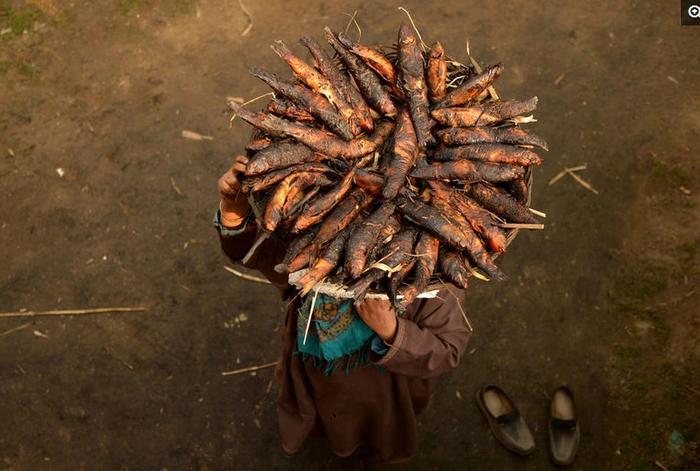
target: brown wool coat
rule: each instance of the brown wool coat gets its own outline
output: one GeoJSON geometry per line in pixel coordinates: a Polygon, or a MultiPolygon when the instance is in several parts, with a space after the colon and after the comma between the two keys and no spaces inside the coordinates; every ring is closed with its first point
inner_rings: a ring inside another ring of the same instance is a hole
{"type": "MultiPolygon", "coordinates": [[[[343,368],[327,377],[309,361],[304,364],[299,355],[293,355],[297,345],[296,318],[300,304],[298,297],[289,306],[284,324],[282,357],[276,368],[276,378],[279,386],[278,415],[283,448],[288,454],[298,451],[309,434],[320,433],[326,436],[333,452],[340,456],[349,456],[364,443],[379,460],[395,462],[407,460],[416,452],[417,414],[425,408],[430,397],[430,378],[449,372],[457,366],[469,340],[470,335],[458,307],[462,292],[452,287],[441,289],[436,299],[420,299],[413,303],[399,319],[396,338],[389,350],[382,356],[374,355],[374,363],[353,369],[346,375],[343,368]]],[[[247,266],[260,271],[289,299],[295,294],[287,282],[287,276],[276,273],[272,268],[284,257],[285,245],[276,239],[269,239],[260,246],[247,266]]],[[[254,241],[256,228],[252,221],[240,235],[221,236],[222,249],[233,262],[241,260],[254,241]]]]}

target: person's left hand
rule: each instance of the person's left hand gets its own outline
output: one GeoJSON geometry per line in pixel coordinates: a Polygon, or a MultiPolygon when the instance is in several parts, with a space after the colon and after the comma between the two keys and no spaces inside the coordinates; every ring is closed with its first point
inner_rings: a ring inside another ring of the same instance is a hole
{"type": "Polygon", "coordinates": [[[390,344],[393,342],[396,335],[398,324],[395,312],[388,300],[374,299],[366,299],[361,303],[355,303],[355,309],[363,320],[385,343],[390,344]]]}

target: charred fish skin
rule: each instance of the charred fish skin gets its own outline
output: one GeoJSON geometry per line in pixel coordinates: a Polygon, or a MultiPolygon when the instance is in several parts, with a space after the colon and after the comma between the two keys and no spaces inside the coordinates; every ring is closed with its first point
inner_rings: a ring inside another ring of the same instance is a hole
{"type": "Polygon", "coordinates": [[[258,129],[254,128],[251,133],[251,137],[245,147],[246,153],[248,157],[257,152],[260,151],[269,146],[273,143],[273,140],[258,129]]]}
{"type": "Polygon", "coordinates": [[[444,217],[441,212],[431,206],[419,201],[412,201],[404,196],[399,196],[396,201],[398,211],[415,224],[433,233],[452,246],[462,250],[467,249],[468,246],[464,232],[444,217]]]}
{"type": "Polygon", "coordinates": [[[467,282],[469,274],[463,258],[459,253],[442,248],[441,247],[439,255],[439,262],[442,273],[446,276],[448,280],[458,287],[464,289],[467,287],[467,282]]]}
{"type": "Polygon", "coordinates": [[[412,284],[405,288],[399,289],[398,294],[403,297],[396,307],[399,312],[404,311],[416,298],[421,293],[426,289],[433,274],[437,263],[439,248],[439,239],[426,231],[421,231],[415,249],[417,259],[415,267],[414,280],[412,284]]]}
{"type": "Polygon", "coordinates": [[[286,271],[291,274],[300,270],[308,266],[312,261],[315,255],[317,248],[313,243],[311,243],[300,250],[298,254],[288,263],[286,267],[286,271]]]}
{"type": "Polygon", "coordinates": [[[305,247],[309,246],[316,234],[317,230],[311,230],[294,238],[287,248],[285,255],[281,263],[275,266],[274,270],[279,273],[283,273],[287,272],[289,264],[298,256],[305,247]]]}
{"type": "Polygon", "coordinates": [[[524,117],[537,106],[537,96],[527,100],[500,100],[491,87],[503,70],[501,63],[477,73],[478,65],[468,67],[451,60],[439,41],[427,48],[407,23],[400,28],[396,54],[389,54],[326,29],[326,37],[337,57],[332,57],[313,40],[305,36],[300,42],[311,54],[303,60],[279,40],[272,48],[292,70],[292,79],[281,80],[259,68],[252,71],[276,91],[259,113],[243,107],[231,97],[228,105],[236,117],[254,126],[244,161],[237,158],[229,171],[240,176],[241,188],[252,204],[259,232],[254,247],[267,237],[290,237],[290,245],[276,271],[293,273],[307,267],[306,273],[295,278],[303,296],[328,278],[349,288],[360,302],[372,286],[387,294],[398,314],[409,306],[433,282],[451,281],[457,287],[466,287],[468,277],[482,272],[493,280],[507,279],[493,258],[507,249],[518,223],[527,223],[530,229],[543,228],[528,207],[532,169],[543,162],[534,146],[547,150],[547,142],[520,126],[533,121],[524,117]]]}
{"type": "Polygon", "coordinates": [[[520,203],[512,196],[505,191],[499,188],[481,183],[475,183],[469,187],[469,195],[483,207],[511,223],[540,223],[535,216],[525,205],[520,203]]]}
{"type": "Polygon", "coordinates": [[[415,31],[404,22],[399,29],[399,50],[400,84],[409,106],[411,116],[417,136],[419,146],[422,150],[435,143],[435,139],[430,132],[434,123],[429,113],[430,108],[423,64],[423,58],[415,31]]]}
{"type": "Polygon", "coordinates": [[[428,63],[426,73],[430,102],[434,104],[438,103],[445,98],[446,92],[447,65],[445,59],[445,52],[441,42],[437,42],[430,48],[428,63]]]}
{"type": "Polygon", "coordinates": [[[324,185],[326,177],[322,174],[318,173],[305,172],[307,173],[295,173],[285,177],[275,190],[272,196],[268,202],[263,217],[263,227],[267,232],[272,233],[284,217],[284,209],[291,193],[297,191],[303,191],[304,189],[314,185],[324,185]]]}
{"type": "Polygon", "coordinates": [[[455,191],[447,185],[436,180],[431,180],[429,185],[435,198],[451,203],[450,210],[454,209],[470,224],[472,228],[484,238],[491,245],[494,252],[501,252],[505,251],[506,239],[505,232],[499,227],[497,218],[460,191],[455,191]]]}
{"type": "Polygon", "coordinates": [[[378,207],[370,216],[359,223],[352,232],[349,237],[347,244],[347,249],[348,253],[345,259],[345,268],[352,279],[359,278],[366,266],[368,255],[379,241],[379,237],[388,219],[395,212],[395,206],[392,202],[387,202],[378,207]]]}
{"type": "Polygon", "coordinates": [[[352,108],[328,78],[294,54],[282,41],[276,41],[272,48],[290,67],[296,76],[298,77],[312,89],[327,99],[339,112],[346,122],[352,135],[360,134],[354,119],[354,112],[352,108]]]}
{"type": "Polygon", "coordinates": [[[524,148],[515,146],[495,143],[477,143],[454,147],[443,147],[438,149],[432,157],[438,161],[446,161],[464,159],[493,163],[499,163],[523,166],[539,165],[543,162],[536,153],[524,148]]]}
{"type": "Polygon", "coordinates": [[[310,112],[300,107],[287,99],[273,98],[266,106],[266,110],[270,113],[278,116],[282,118],[308,123],[315,123],[316,119],[310,112]]]}
{"type": "Polygon", "coordinates": [[[295,143],[282,142],[273,144],[258,152],[250,158],[245,173],[246,176],[253,176],[288,167],[298,164],[312,162],[316,157],[313,151],[304,145],[295,143]]]}
{"type": "Polygon", "coordinates": [[[529,198],[529,186],[525,177],[523,176],[510,181],[507,185],[508,190],[518,203],[519,203],[525,206],[529,198]]]}
{"type": "Polygon", "coordinates": [[[497,124],[524,114],[532,112],[536,109],[538,98],[534,97],[524,102],[514,100],[490,102],[479,105],[467,107],[456,107],[435,109],[431,112],[431,116],[442,125],[455,128],[461,128],[492,125],[497,124]]]}
{"type": "Polygon", "coordinates": [[[320,228],[314,243],[318,247],[320,247],[332,239],[337,232],[342,230],[346,227],[365,209],[372,203],[373,199],[369,194],[360,189],[356,189],[338,205],[334,208],[321,224],[320,228]]]}
{"type": "MultiPolygon", "coordinates": [[[[410,257],[417,233],[416,229],[412,227],[407,227],[397,234],[387,246],[383,256],[381,260],[384,265],[395,269],[402,266],[410,257]]],[[[350,289],[353,293],[356,302],[361,302],[372,283],[382,278],[386,275],[385,271],[379,268],[372,268],[354,285],[350,289]]]]}
{"type": "Polygon", "coordinates": [[[292,84],[281,80],[274,75],[259,67],[252,67],[250,73],[254,76],[260,79],[270,86],[275,91],[293,100],[320,120],[325,124],[335,133],[346,140],[351,140],[354,136],[351,130],[348,122],[329,101],[321,95],[313,92],[301,85],[292,84]]]}
{"type": "Polygon", "coordinates": [[[504,69],[503,64],[497,64],[494,66],[490,67],[483,72],[471,78],[457,88],[453,90],[440,102],[433,107],[434,110],[463,105],[471,102],[475,100],[499,78],[504,69]]]}
{"type": "MultiPolygon", "coordinates": [[[[500,281],[506,279],[505,275],[495,264],[491,256],[487,251],[486,247],[473,228],[468,220],[453,207],[449,198],[438,197],[438,192],[435,192],[436,197],[431,199],[431,205],[438,209],[440,213],[456,227],[461,231],[464,236],[463,241],[465,248],[463,251],[464,255],[468,255],[475,263],[478,267],[485,271],[492,278],[500,281]]],[[[435,184],[432,183],[433,191],[435,191],[435,184]]]]}
{"type": "Polygon", "coordinates": [[[373,121],[369,107],[362,96],[359,90],[353,85],[349,79],[340,69],[326,52],[320,46],[317,42],[308,36],[305,36],[300,39],[300,43],[308,49],[314,60],[315,65],[325,77],[327,77],[346,99],[353,111],[355,121],[357,121],[361,129],[368,132],[372,131],[374,127],[373,121]]]}
{"type": "Polygon", "coordinates": [[[397,111],[395,106],[391,98],[382,85],[378,76],[361,60],[353,54],[340,42],[335,34],[329,28],[325,28],[326,39],[336,51],[354,78],[357,85],[364,97],[372,107],[387,117],[392,117],[396,115],[397,111]]]}
{"type": "Polygon", "coordinates": [[[489,212],[481,207],[468,197],[460,193],[453,192],[450,196],[451,199],[459,211],[469,222],[474,230],[481,235],[485,241],[494,252],[501,253],[505,252],[507,244],[507,239],[505,231],[499,225],[495,217],[489,212]]]}
{"type": "Polygon", "coordinates": [[[382,176],[376,173],[361,169],[356,172],[354,184],[376,197],[381,197],[384,186],[384,181],[382,176]]]}
{"type": "Polygon", "coordinates": [[[303,172],[332,173],[332,170],[324,164],[315,162],[294,165],[266,173],[262,175],[246,178],[243,183],[242,188],[245,193],[253,193],[262,191],[279,182],[292,173],[303,172]]]}
{"type": "Polygon", "coordinates": [[[239,117],[250,124],[274,136],[281,137],[291,137],[315,151],[328,156],[332,155],[337,158],[358,158],[375,151],[386,139],[393,129],[394,123],[390,121],[381,122],[377,125],[373,134],[367,137],[360,137],[347,142],[335,135],[322,130],[291,122],[268,114],[248,111],[230,99],[228,103],[230,109],[239,117]]]}
{"type": "Polygon", "coordinates": [[[474,182],[482,180],[490,182],[505,182],[510,181],[524,174],[524,170],[522,167],[508,164],[495,164],[478,162],[467,160],[458,160],[456,161],[438,162],[414,169],[410,176],[420,179],[454,179],[469,182],[474,182]]]}
{"type": "Polygon", "coordinates": [[[403,186],[406,177],[415,164],[418,150],[417,138],[408,109],[404,108],[400,112],[398,118],[394,137],[393,156],[385,171],[385,185],[382,193],[384,200],[390,200],[396,197],[403,186]]]}
{"type": "Polygon", "coordinates": [[[377,242],[367,253],[367,264],[370,265],[377,261],[378,261],[378,254],[383,253],[388,243],[390,243],[394,236],[403,229],[403,225],[398,215],[392,214],[388,219],[385,225],[381,228],[377,242]]]}
{"type": "Polygon", "coordinates": [[[333,271],[339,263],[348,237],[349,228],[346,228],[337,235],[328,245],[314,262],[313,266],[309,269],[299,281],[302,286],[300,291],[302,296],[306,295],[309,291],[333,271]]]}
{"type": "Polygon", "coordinates": [[[383,79],[390,85],[396,85],[397,75],[393,64],[389,59],[376,49],[360,43],[352,41],[341,33],[338,33],[338,40],[349,50],[359,57],[383,79]]]}
{"type": "Polygon", "coordinates": [[[304,211],[299,218],[296,223],[293,230],[295,232],[299,232],[319,222],[333,207],[340,202],[351,189],[353,179],[358,167],[353,167],[338,185],[323,196],[319,198],[304,211]]]}
{"type": "Polygon", "coordinates": [[[471,144],[488,143],[492,143],[516,145],[527,145],[536,146],[548,151],[548,145],[543,139],[516,126],[495,128],[486,126],[478,126],[477,127],[451,128],[439,130],[435,133],[441,142],[450,146],[458,146],[471,144]]]}

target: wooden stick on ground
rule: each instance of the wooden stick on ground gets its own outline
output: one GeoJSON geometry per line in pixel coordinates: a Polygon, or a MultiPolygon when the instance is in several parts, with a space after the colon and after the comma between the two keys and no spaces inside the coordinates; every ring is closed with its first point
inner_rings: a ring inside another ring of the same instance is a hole
{"type": "Polygon", "coordinates": [[[654,464],[660,469],[664,471],[669,471],[669,469],[658,460],[655,460],[654,464]]]}
{"type": "Polygon", "coordinates": [[[204,135],[193,131],[187,130],[182,130],[181,133],[182,137],[187,139],[200,141],[207,140],[213,140],[213,137],[208,135],[204,135]]]}
{"type": "Polygon", "coordinates": [[[259,365],[243,368],[235,370],[221,372],[222,376],[228,376],[237,375],[245,373],[252,372],[273,367],[277,365],[277,361],[265,364],[259,365]]]}
{"type": "Polygon", "coordinates": [[[567,173],[583,187],[597,195],[600,193],[594,188],[586,181],[577,175],[577,174],[570,170],[567,170],[567,173]]]}
{"type": "Polygon", "coordinates": [[[173,177],[170,177],[170,182],[173,189],[179,196],[183,196],[183,193],[177,184],[173,177]]]}
{"type": "Polygon", "coordinates": [[[566,168],[560,172],[555,176],[548,182],[548,186],[552,185],[558,181],[570,172],[574,172],[587,169],[587,164],[584,164],[579,166],[566,168]]]}
{"type": "Polygon", "coordinates": [[[255,282],[266,284],[271,284],[270,280],[264,279],[264,278],[246,274],[238,271],[231,267],[226,266],[222,267],[229,272],[243,279],[255,282]]]}
{"type": "Polygon", "coordinates": [[[109,313],[134,312],[141,312],[146,311],[146,307],[139,306],[137,307],[111,307],[86,309],[64,310],[31,311],[26,311],[8,312],[0,313],[0,318],[12,318],[33,317],[56,316],[62,316],[85,315],[109,313]]]}
{"type": "Polygon", "coordinates": [[[0,337],[2,337],[18,331],[22,330],[26,328],[32,324],[33,323],[29,322],[8,330],[4,332],[0,333],[0,337]]]}
{"type": "Polygon", "coordinates": [[[582,178],[574,172],[587,169],[587,165],[585,164],[579,166],[566,168],[559,173],[555,176],[548,182],[548,186],[552,185],[568,174],[578,183],[586,189],[596,194],[600,194],[595,188],[582,178]]]}
{"type": "Polygon", "coordinates": [[[243,37],[247,35],[252,29],[254,24],[253,16],[245,6],[242,1],[243,0],[239,0],[238,2],[241,9],[248,21],[248,23],[244,30],[240,33],[240,36],[243,37]]]}

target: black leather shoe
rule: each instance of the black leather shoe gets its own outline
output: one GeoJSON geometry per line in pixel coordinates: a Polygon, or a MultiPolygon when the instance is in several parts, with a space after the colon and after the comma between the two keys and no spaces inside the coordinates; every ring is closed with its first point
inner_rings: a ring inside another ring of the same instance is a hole
{"type": "Polygon", "coordinates": [[[562,386],[555,390],[552,399],[550,409],[550,416],[548,429],[550,458],[554,464],[564,466],[572,463],[579,448],[580,431],[576,413],[574,397],[572,392],[567,386],[562,386]]]}
{"type": "Polygon", "coordinates": [[[517,454],[525,456],[531,454],[535,448],[534,438],[527,424],[514,403],[502,389],[493,385],[488,385],[480,389],[476,395],[476,401],[487,420],[494,437],[507,449],[517,454]]]}

